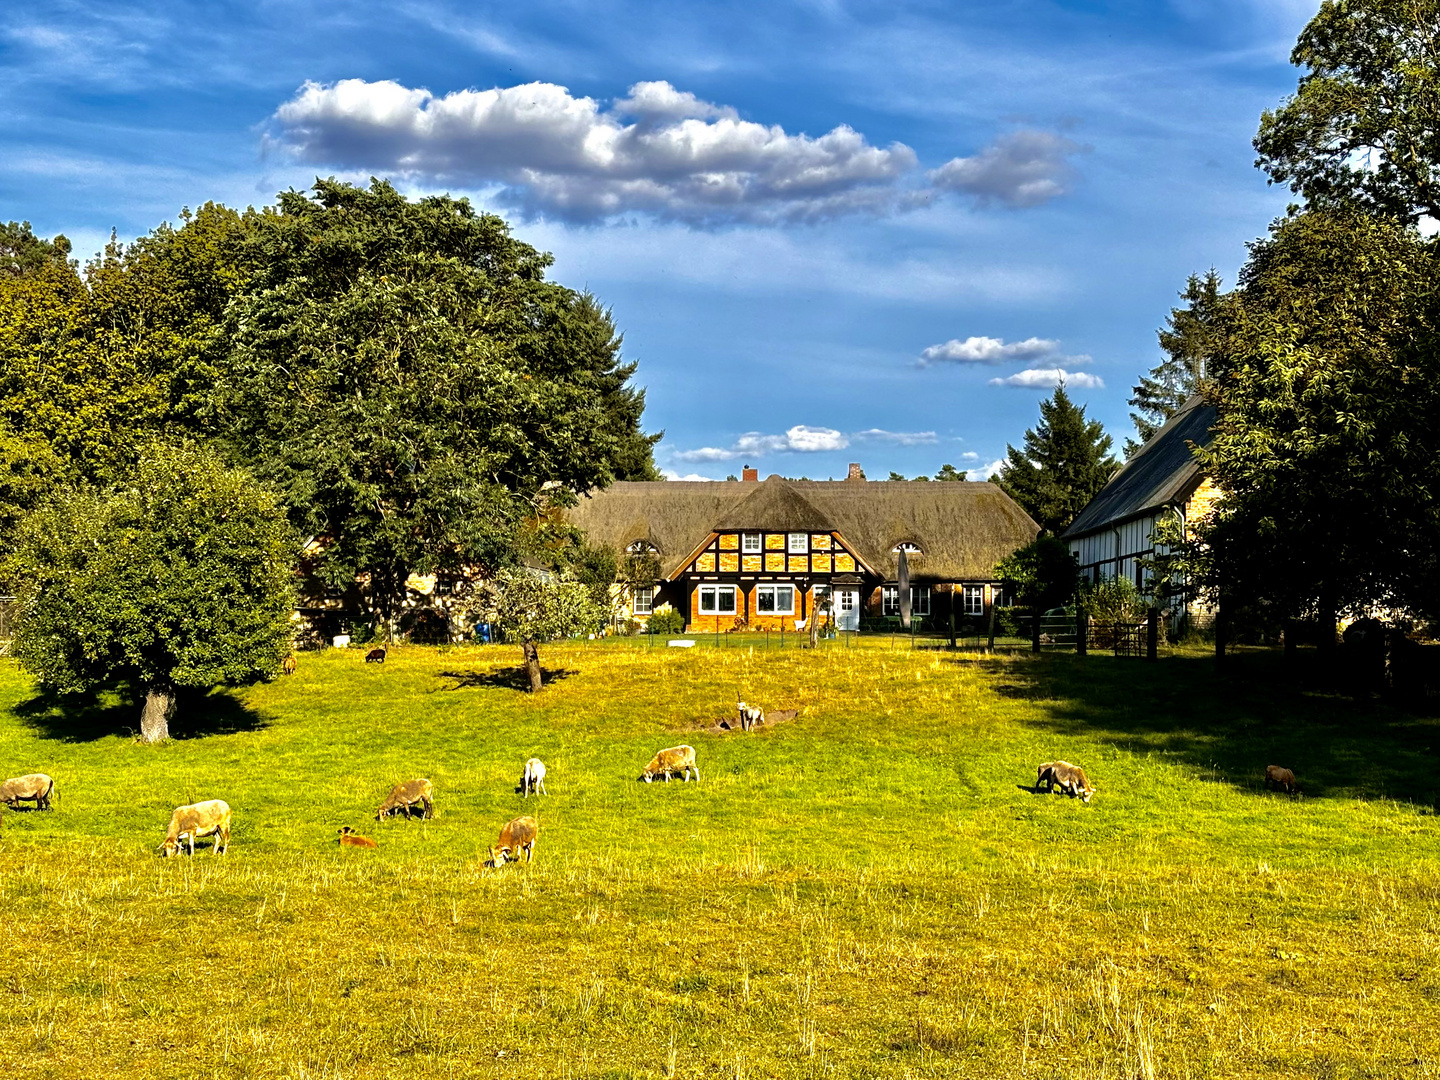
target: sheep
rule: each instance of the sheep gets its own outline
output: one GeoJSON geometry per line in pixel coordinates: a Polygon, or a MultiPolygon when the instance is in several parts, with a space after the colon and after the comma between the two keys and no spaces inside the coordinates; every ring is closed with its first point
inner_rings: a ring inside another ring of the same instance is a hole
{"type": "Polygon", "coordinates": [[[403,810],[408,819],[412,805],[420,804],[422,819],[433,817],[433,785],[429,779],[416,779],[398,784],[392,789],[388,797],[377,810],[374,820],[379,821],[389,815],[403,810]]]}
{"type": "Polygon", "coordinates": [[[282,662],[282,673],[287,676],[295,674],[298,665],[294,654],[286,656],[282,662]]]}
{"type": "Polygon", "coordinates": [[[740,727],[742,731],[749,731],[755,726],[764,723],[765,717],[763,710],[755,706],[749,706],[743,701],[737,701],[737,709],[739,716],[740,727]]]}
{"type": "Polygon", "coordinates": [[[693,747],[685,745],[658,751],[645,767],[641,777],[646,783],[652,782],[655,776],[663,774],[667,783],[673,771],[681,771],[685,782],[690,780],[689,774],[693,769],[697,783],[700,777],[693,747]]]}
{"type": "Polygon", "coordinates": [[[490,848],[490,864],[497,867],[512,858],[518,862],[521,849],[525,852],[527,863],[533,859],[533,851],[538,833],[538,822],[533,816],[523,816],[512,820],[503,827],[495,844],[490,848]]]}
{"type": "Polygon", "coordinates": [[[21,777],[9,779],[0,784],[0,802],[12,808],[17,808],[20,801],[34,801],[36,810],[52,810],[51,801],[54,790],[54,780],[46,774],[29,774],[21,777]]]}
{"type": "Polygon", "coordinates": [[[1071,797],[1080,796],[1083,802],[1088,803],[1095,789],[1088,780],[1083,769],[1064,761],[1046,762],[1040,766],[1037,773],[1036,790],[1043,786],[1046,792],[1051,792],[1057,784],[1063,792],[1071,797]]]}
{"type": "Polygon", "coordinates": [[[364,659],[366,663],[374,663],[383,664],[386,658],[387,650],[383,647],[379,647],[368,651],[364,659]]]}
{"type": "Polygon", "coordinates": [[[1298,789],[1294,774],[1291,769],[1275,765],[1268,765],[1265,772],[1265,785],[1267,789],[1274,787],[1284,791],[1288,794],[1294,795],[1298,789]]]}
{"type": "Polygon", "coordinates": [[[540,759],[531,757],[525,764],[522,779],[522,788],[524,792],[524,797],[528,798],[530,791],[538,787],[539,793],[548,794],[543,783],[546,773],[546,769],[540,759]]]}
{"type": "Polygon", "coordinates": [[[379,847],[374,840],[356,833],[354,829],[349,826],[344,826],[339,831],[337,842],[341,848],[348,847],[374,849],[379,847]]]}
{"type": "Polygon", "coordinates": [[[173,812],[161,850],[166,858],[177,854],[183,842],[188,841],[189,853],[193,858],[195,838],[215,835],[213,851],[216,855],[227,852],[231,830],[232,814],[229,805],[221,800],[211,800],[178,807],[173,812]]]}

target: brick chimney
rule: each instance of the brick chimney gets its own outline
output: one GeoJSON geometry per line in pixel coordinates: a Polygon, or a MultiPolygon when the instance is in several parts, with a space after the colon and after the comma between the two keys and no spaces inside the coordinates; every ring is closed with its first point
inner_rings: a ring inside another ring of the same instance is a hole
{"type": "Polygon", "coordinates": [[[742,481],[758,481],[758,469],[746,466],[742,471],[742,481]]]}
{"type": "Polygon", "coordinates": [[[850,463],[846,480],[849,481],[865,481],[866,477],[859,463],[850,463]]]}

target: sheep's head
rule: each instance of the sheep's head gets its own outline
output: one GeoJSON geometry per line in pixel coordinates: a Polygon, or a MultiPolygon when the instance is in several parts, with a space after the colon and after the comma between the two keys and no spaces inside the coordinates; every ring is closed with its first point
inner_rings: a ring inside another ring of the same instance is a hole
{"type": "Polygon", "coordinates": [[[510,848],[501,846],[492,846],[490,850],[490,862],[493,867],[501,867],[507,860],[510,848]]]}
{"type": "Polygon", "coordinates": [[[177,839],[167,837],[161,846],[160,850],[163,856],[168,858],[178,854],[179,847],[179,843],[177,839]]]}

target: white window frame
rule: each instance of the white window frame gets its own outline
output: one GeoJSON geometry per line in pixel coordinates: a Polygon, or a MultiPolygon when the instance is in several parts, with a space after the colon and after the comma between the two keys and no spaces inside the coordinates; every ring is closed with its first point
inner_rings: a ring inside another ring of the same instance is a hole
{"type": "Polygon", "coordinates": [[[700,585],[699,590],[698,610],[701,616],[737,615],[737,588],[732,585],[700,585]],[[728,598],[729,604],[728,611],[722,608],[720,602],[722,598],[728,598]],[[706,604],[707,597],[711,598],[711,606],[707,611],[706,604]]]}
{"type": "Polygon", "coordinates": [[[794,615],[796,591],[794,585],[782,584],[764,584],[756,586],[756,614],[763,616],[775,616],[794,615]],[[768,595],[773,608],[768,610],[763,606],[768,595]],[[782,597],[786,598],[787,607],[780,608],[780,601],[782,597]]]}
{"type": "Polygon", "coordinates": [[[656,586],[632,586],[632,612],[637,615],[650,615],[653,611],[656,586]]]}
{"type": "Polygon", "coordinates": [[[809,533],[788,533],[787,548],[788,553],[795,554],[807,554],[809,550],[809,533]]]}
{"type": "Polygon", "coordinates": [[[898,585],[882,585],[881,616],[899,616],[898,591],[898,585]]]}
{"type": "Polygon", "coordinates": [[[984,593],[985,587],[981,585],[963,585],[962,614],[969,616],[978,616],[984,614],[984,593]]]}
{"type": "Polygon", "coordinates": [[[742,552],[749,553],[759,553],[763,551],[763,535],[759,533],[744,533],[742,536],[742,552]]]}
{"type": "MultiPolygon", "coordinates": [[[[929,586],[910,586],[912,616],[929,616],[931,609],[931,591],[929,586]]],[[[898,585],[882,585],[882,616],[900,616],[898,585]]]]}

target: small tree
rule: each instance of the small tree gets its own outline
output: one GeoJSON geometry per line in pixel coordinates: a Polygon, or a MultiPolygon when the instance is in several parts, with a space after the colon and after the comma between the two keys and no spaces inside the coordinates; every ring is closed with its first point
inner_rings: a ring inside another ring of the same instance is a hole
{"type": "Polygon", "coordinates": [[[1065,543],[1053,537],[1041,537],[1002,560],[996,567],[996,573],[1019,603],[1039,611],[1067,604],[1075,597],[1079,581],[1078,564],[1065,543]]]}
{"type": "Polygon", "coordinates": [[[291,647],[294,537],[270,492],[243,471],[228,469],[208,451],[156,447],[146,453],[131,481],[104,493],[79,490],[66,491],[24,521],[6,576],[18,586],[21,610],[14,641],[15,656],[48,687],[70,694],[126,682],[142,692],[141,740],[149,744],[167,739],[178,688],[245,684],[276,673],[291,647]]]}
{"type": "Polygon", "coordinates": [[[544,684],[538,654],[538,644],[596,630],[606,617],[606,612],[595,600],[590,588],[580,582],[520,569],[501,571],[485,594],[485,602],[493,619],[509,638],[521,643],[530,693],[538,693],[544,684]]]}
{"type": "Polygon", "coordinates": [[[1109,454],[1112,438],[1104,433],[1102,422],[1086,419],[1085,408],[1072,403],[1063,384],[1057,386],[1051,399],[1040,402],[1041,422],[1025,433],[1023,451],[1007,445],[1007,458],[992,481],[1010,495],[1047,533],[1059,535],[1109,480],[1120,465],[1109,454]]]}

